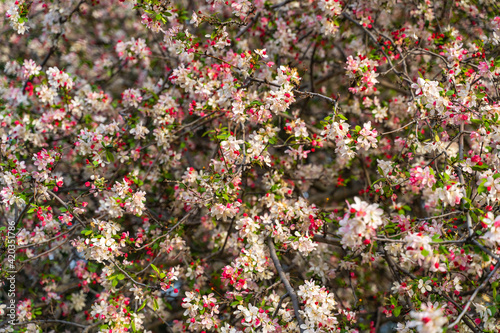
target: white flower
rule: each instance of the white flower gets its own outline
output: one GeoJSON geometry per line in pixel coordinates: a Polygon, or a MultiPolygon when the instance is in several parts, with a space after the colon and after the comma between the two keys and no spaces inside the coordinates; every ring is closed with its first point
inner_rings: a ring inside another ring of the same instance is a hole
{"type": "Polygon", "coordinates": [[[459,281],[458,277],[455,277],[453,281],[454,286],[456,291],[460,292],[463,289],[461,285],[460,284],[460,279],[459,281]]]}
{"type": "Polygon", "coordinates": [[[479,314],[481,318],[485,321],[487,321],[492,314],[491,310],[482,304],[478,303],[473,303],[476,308],[476,310],[479,314]]]}
{"type": "Polygon", "coordinates": [[[239,206],[242,205],[238,202],[234,202],[233,204],[229,203],[225,205],[223,204],[217,204],[212,207],[210,211],[211,215],[217,218],[217,219],[221,219],[222,218],[225,222],[229,216],[229,218],[231,218],[235,216],[239,211],[239,206]]]}
{"type": "Polygon", "coordinates": [[[387,176],[393,169],[393,162],[391,161],[387,161],[378,159],[377,162],[378,166],[381,170],[382,172],[382,176],[387,176]]]}
{"type": "Polygon", "coordinates": [[[425,293],[427,291],[431,291],[432,289],[433,288],[429,285],[431,282],[431,280],[428,280],[424,282],[421,278],[417,287],[418,288],[419,288],[422,293],[425,293]]]}
{"type": "Polygon", "coordinates": [[[416,89],[415,94],[417,95],[421,95],[419,94],[423,93],[424,89],[426,85],[426,81],[422,78],[421,77],[417,78],[417,83],[413,83],[411,86],[411,88],[416,89]]]}
{"type": "Polygon", "coordinates": [[[82,310],[85,306],[86,302],[86,295],[83,291],[83,290],[79,292],[81,293],[73,293],[71,297],[71,300],[73,308],[78,312],[82,310]]]}
{"type": "Polygon", "coordinates": [[[344,218],[340,222],[340,227],[337,233],[338,235],[343,236],[341,242],[343,246],[352,248],[361,246],[364,238],[368,243],[372,235],[374,235],[376,228],[377,228],[385,223],[382,219],[383,209],[378,208],[378,204],[370,204],[361,200],[357,197],[354,198],[355,203],[349,206],[350,211],[355,215],[351,218],[349,213],[345,214],[344,218]]]}
{"type": "Polygon", "coordinates": [[[134,134],[134,138],[138,140],[143,139],[144,139],[146,135],[150,132],[146,127],[142,125],[142,120],[141,122],[137,124],[135,128],[131,129],[129,133],[134,134]]]}
{"type": "Polygon", "coordinates": [[[376,149],[377,145],[377,130],[371,128],[371,121],[370,121],[366,123],[365,123],[359,133],[360,136],[358,137],[357,144],[357,149],[367,149],[371,147],[376,149]]]}
{"type": "Polygon", "coordinates": [[[55,89],[60,88],[72,89],[74,83],[71,79],[69,75],[56,67],[51,67],[46,72],[49,83],[51,87],[55,89]]]}
{"type": "Polygon", "coordinates": [[[48,86],[43,84],[35,88],[37,95],[40,99],[42,103],[47,104],[53,104],[54,100],[57,96],[57,92],[55,90],[48,86]]]}
{"type": "Polygon", "coordinates": [[[195,27],[198,27],[199,23],[199,19],[196,13],[196,12],[193,11],[193,14],[190,22],[192,25],[193,23],[195,27]]]}
{"type": "Polygon", "coordinates": [[[31,59],[25,59],[22,68],[22,78],[24,79],[28,79],[31,75],[36,76],[40,73],[41,67],[41,66],[36,65],[35,61],[31,59]]]}
{"type": "Polygon", "coordinates": [[[99,303],[95,303],[92,305],[92,309],[90,313],[92,317],[96,317],[96,315],[102,319],[106,318],[108,305],[105,300],[101,300],[101,302],[99,303]]]}
{"type": "Polygon", "coordinates": [[[126,206],[127,212],[131,213],[135,215],[141,215],[144,209],[145,209],[145,205],[144,203],[146,199],[145,198],[146,192],[142,191],[138,191],[132,195],[132,198],[127,201],[126,206]]]}
{"type": "Polygon", "coordinates": [[[488,230],[481,238],[485,239],[488,243],[493,244],[500,244],[500,215],[495,217],[491,212],[488,212],[486,217],[483,219],[483,223],[488,227],[488,230]]]}
{"type": "Polygon", "coordinates": [[[298,160],[302,159],[306,159],[308,155],[310,152],[310,150],[303,150],[303,146],[301,145],[296,149],[292,147],[291,147],[286,150],[285,153],[290,155],[291,156],[295,159],[298,160]]]}
{"type": "Polygon", "coordinates": [[[133,107],[137,108],[142,101],[143,99],[139,90],[137,89],[126,89],[122,94],[122,99],[123,105],[127,106],[128,107],[133,107]]]}
{"type": "Polygon", "coordinates": [[[7,10],[6,14],[7,18],[9,18],[11,26],[16,30],[18,34],[24,34],[29,28],[24,21],[22,23],[20,20],[21,18],[19,14],[19,9],[17,5],[13,5],[7,10]]]}
{"type": "Polygon", "coordinates": [[[257,49],[253,51],[260,56],[262,58],[268,58],[268,55],[266,53],[266,49],[257,49]]]}
{"type": "Polygon", "coordinates": [[[313,251],[317,246],[318,244],[312,241],[311,237],[307,237],[296,231],[294,235],[298,237],[297,241],[295,241],[291,242],[291,246],[296,250],[297,250],[303,254],[306,255],[313,251]]]}
{"type": "Polygon", "coordinates": [[[409,333],[410,331],[410,330],[406,325],[402,323],[398,323],[396,329],[397,332],[402,333],[409,333]]]}
{"type": "Polygon", "coordinates": [[[438,307],[440,303],[435,303],[434,305],[430,303],[426,304],[422,302],[421,308],[422,312],[412,311],[411,310],[410,315],[413,320],[406,326],[411,327],[415,327],[419,333],[441,333],[443,330],[443,326],[447,323],[447,318],[443,316],[443,309],[438,307]]]}

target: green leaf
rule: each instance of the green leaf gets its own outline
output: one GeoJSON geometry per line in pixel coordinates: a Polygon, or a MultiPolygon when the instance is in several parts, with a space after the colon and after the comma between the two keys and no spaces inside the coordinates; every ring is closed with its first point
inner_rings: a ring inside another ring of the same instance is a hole
{"type": "Polygon", "coordinates": [[[394,308],[393,310],[393,314],[396,318],[397,317],[400,315],[402,308],[402,306],[398,306],[394,308]]]}
{"type": "Polygon", "coordinates": [[[112,162],[111,163],[115,161],[114,157],[112,153],[110,151],[106,150],[106,157],[108,162],[112,162]]]}
{"type": "Polygon", "coordinates": [[[232,307],[240,304],[240,302],[238,301],[234,301],[230,304],[232,307]]]}
{"type": "Polygon", "coordinates": [[[454,94],[456,92],[453,90],[448,90],[446,93],[447,96],[450,96],[454,94]]]}
{"type": "Polygon", "coordinates": [[[476,214],[472,211],[470,211],[470,214],[473,220],[473,221],[477,223],[478,222],[478,218],[476,214]]]}
{"type": "Polygon", "coordinates": [[[153,310],[155,311],[159,309],[159,306],[156,298],[154,298],[153,301],[153,310]]]}
{"type": "Polygon", "coordinates": [[[489,166],[483,163],[483,165],[474,165],[472,168],[472,170],[476,171],[485,170],[489,168],[489,166]]]}
{"type": "Polygon", "coordinates": [[[446,255],[450,253],[446,247],[442,245],[441,246],[440,244],[439,249],[442,253],[446,254],[446,255]]]}
{"type": "Polygon", "coordinates": [[[491,305],[493,306],[488,307],[488,308],[491,312],[491,318],[495,318],[494,317],[498,309],[496,308],[498,307],[491,305]]]}
{"type": "Polygon", "coordinates": [[[339,118],[344,120],[347,121],[348,120],[344,115],[340,114],[338,116],[339,118]]]}
{"type": "Polygon", "coordinates": [[[495,66],[496,67],[500,67],[500,57],[497,57],[494,62],[495,66]]]}
{"type": "Polygon", "coordinates": [[[429,255],[431,253],[429,251],[424,249],[424,250],[421,251],[422,255],[425,257],[429,255]]]}
{"type": "Polygon", "coordinates": [[[120,280],[121,280],[125,279],[125,275],[120,273],[120,274],[117,275],[117,279],[120,280]]]}
{"type": "Polygon", "coordinates": [[[142,304],[137,311],[138,312],[142,310],[146,305],[147,304],[147,300],[145,300],[142,304]]]}
{"type": "Polygon", "coordinates": [[[155,271],[156,272],[159,274],[160,274],[160,271],[159,270],[155,265],[151,264],[151,266],[155,271]]]}

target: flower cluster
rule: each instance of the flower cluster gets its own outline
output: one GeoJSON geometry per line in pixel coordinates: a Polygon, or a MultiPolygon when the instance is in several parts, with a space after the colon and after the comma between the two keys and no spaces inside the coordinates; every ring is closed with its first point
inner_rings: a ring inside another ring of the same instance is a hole
{"type": "Polygon", "coordinates": [[[366,56],[359,55],[354,58],[350,55],[347,59],[347,64],[345,68],[347,72],[348,77],[355,79],[357,83],[357,87],[350,87],[348,90],[354,94],[358,94],[369,95],[375,93],[378,89],[374,86],[379,82],[376,78],[380,75],[376,72],[378,65],[378,63],[366,57],[366,56]]]}
{"type": "Polygon", "coordinates": [[[364,244],[370,244],[372,236],[376,234],[376,229],[384,224],[383,216],[383,210],[379,208],[377,204],[370,204],[357,197],[354,198],[354,203],[348,206],[349,212],[347,212],[339,223],[340,227],[337,233],[338,235],[342,236],[341,244],[345,247],[354,248],[362,246],[364,244]]]}

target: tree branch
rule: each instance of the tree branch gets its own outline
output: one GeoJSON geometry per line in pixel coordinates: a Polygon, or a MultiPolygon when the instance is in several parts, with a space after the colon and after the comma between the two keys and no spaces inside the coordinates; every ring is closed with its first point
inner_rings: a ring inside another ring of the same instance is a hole
{"type": "Polygon", "coordinates": [[[299,311],[299,307],[298,298],[295,291],[288,280],[278,258],[276,252],[275,248],[274,243],[271,237],[268,237],[267,241],[270,252],[271,257],[273,261],[275,267],[279,274],[280,278],[292,300],[294,311],[295,316],[299,324],[300,332],[303,333],[305,330],[301,327],[304,323],[300,315],[299,311]]]}
{"type": "Polygon", "coordinates": [[[448,326],[448,328],[452,328],[459,323],[462,318],[467,312],[469,307],[479,292],[481,290],[484,288],[491,278],[500,267],[500,261],[498,261],[495,267],[490,273],[480,286],[477,288],[467,302],[464,308],[455,321],[448,326]]]}

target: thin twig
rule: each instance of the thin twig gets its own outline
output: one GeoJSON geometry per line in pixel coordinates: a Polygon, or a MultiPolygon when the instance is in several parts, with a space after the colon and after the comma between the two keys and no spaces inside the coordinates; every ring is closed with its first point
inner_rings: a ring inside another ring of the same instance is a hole
{"type": "Polygon", "coordinates": [[[124,270],[116,263],[113,260],[109,259],[109,261],[115,265],[123,274],[135,284],[139,285],[146,288],[154,288],[151,286],[149,286],[145,284],[141,283],[137,281],[133,278],[124,270]]]}
{"type": "Polygon", "coordinates": [[[270,252],[270,255],[273,261],[275,267],[279,274],[280,278],[292,300],[294,311],[295,316],[299,324],[300,333],[304,333],[304,328],[302,327],[304,324],[299,312],[299,305],[297,296],[295,291],[288,280],[278,258],[276,252],[275,246],[273,241],[271,237],[268,237],[267,241],[270,252]]]}
{"type": "Polygon", "coordinates": [[[158,240],[162,238],[166,237],[176,228],[188,218],[192,215],[196,213],[198,209],[196,207],[189,212],[171,228],[169,229],[167,233],[157,237],[152,241],[136,249],[133,250],[136,251],[143,249],[148,246],[155,243],[158,240]]]}
{"type": "Polygon", "coordinates": [[[289,293],[288,292],[286,293],[280,297],[279,303],[278,304],[276,308],[274,314],[273,312],[272,318],[275,318],[278,313],[278,312],[281,307],[282,303],[285,298],[289,296],[289,293]]]}
{"type": "Polygon", "coordinates": [[[81,220],[77,214],[73,212],[73,211],[62,199],[53,192],[51,190],[47,190],[47,191],[51,196],[62,204],[67,210],[72,212],[73,214],[73,215],[82,226],[85,227],[85,223],[81,220]]]}
{"type": "Polygon", "coordinates": [[[480,286],[477,288],[469,299],[464,308],[455,321],[448,326],[448,328],[452,328],[459,323],[462,318],[467,312],[469,307],[479,292],[481,290],[482,290],[500,267],[500,260],[499,260],[496,265],[495,267],[490,273],[480,286]]]}

